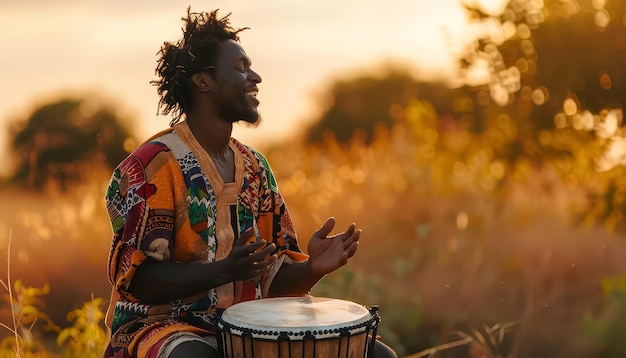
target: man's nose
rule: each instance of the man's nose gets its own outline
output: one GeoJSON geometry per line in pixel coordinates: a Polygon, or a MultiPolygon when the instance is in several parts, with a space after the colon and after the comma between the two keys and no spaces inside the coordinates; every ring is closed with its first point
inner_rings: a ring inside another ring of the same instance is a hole
{"type": "Polygon", "coordinates": [[[249,80],[256,83],[261,83],[262,81],[262,79],[260,75],[256,72],[254,70],[250,70],[249,80]]]}

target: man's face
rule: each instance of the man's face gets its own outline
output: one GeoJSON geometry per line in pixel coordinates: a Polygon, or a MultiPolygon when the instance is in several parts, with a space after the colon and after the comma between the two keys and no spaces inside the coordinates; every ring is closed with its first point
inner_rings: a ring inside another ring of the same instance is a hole
{"type": "Polygon", "coordinates": [[[259,102],[256,97],[258,91],[257,84],[261,82],[261,77],[251,69],[251,61],[239,43],[232,40],[226,40],[220,44],[220,50],[215,71],[215,86],[212,92],[221,118],[232,123],[242,120],[251,124],[258,124],[260,117],[257,108],[259,102]]]}

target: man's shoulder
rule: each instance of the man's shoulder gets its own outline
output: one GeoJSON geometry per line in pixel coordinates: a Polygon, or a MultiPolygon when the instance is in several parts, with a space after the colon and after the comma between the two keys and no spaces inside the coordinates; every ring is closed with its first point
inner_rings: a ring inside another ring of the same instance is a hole
{"type": "Polygon", "coordinates": [[[153,136],[140,145],[128,156],[124,162],[140,162],[143,166],[147,164],[160,154],[164,152],[171,152],[170,143],[175,135],[170,129],[159,133],[153,136]]]}
{"type": "Polygon", "coordinates": [[[153,141],[144,143],[134,150],[131,155],[134,159],[139,161],[143,163],[147,163],[160,153],[170,151],[169,147],[166,143],[158,141],[153,141]]]}

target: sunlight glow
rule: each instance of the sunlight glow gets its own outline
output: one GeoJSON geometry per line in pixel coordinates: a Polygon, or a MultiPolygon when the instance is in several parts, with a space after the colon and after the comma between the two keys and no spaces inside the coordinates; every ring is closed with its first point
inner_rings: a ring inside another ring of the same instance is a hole
{"type": "Polygon", "coordinates": [[[563,129],[567,127],[567,118],[564,113],[560,112],[561,113],[557,113],[554,117],[554,120],[555,128],[559,129],[563,129]]]}
{"type": "Polygon", "coordinates": [[[529,39],[531,36],[531,30],[528,26],[528,25],[524,23],[520,23],[517,28],[517,35],[522,39],[529,39]]]}
{"type": "Polygon", "coordinates": [[[593,129],[595,124],[595,119],[593,114],[590,111],[586,110],[581,113],[575,114],[572,118],[572,127],[577,130],[585,131],[589,131],[593,129]]]}
{"type": "Polygon", "coordinates": [[[597,137],[606,139],[613,137],[616,133],[619,127],[620,123],[621,111],[615,110],[603,110],[600,114],[600,120],[596,124],[595,128],[597,137]]]}
{"type": "Polygon", "coordinates": [[[597,11],[594,17],[594,20],[595,24],[599,27],[604,28],[608,26],[610,22],[610,16],[607,10],[603,9],[597,11]]]}
{"type": "Polygon", "coordinates": [[[463,230],[467,229],[469,221],[469,217],[467,213],[465,212],[460,212],[457,216],[456,221],[456,225],[459,230],[463,230]]]}
{"type": "Polygon", "coordinates": [[[563,105],[563,109],[564,113],[568,116],[572,116],[577,113],[578,109],[578,108],[577,104],[575,100],[571,98],[567,98],[564,102],[563,105]]]}
{"type": "Polygon", "coordinates": [[[547,98],[547,90],[545,87],[541,87],[536,89],[532,92],[531,97],[532,100],[535,105],[542,105],[546,102],[547,98]]]}
{"type": "Polygon", "coordinates": [[[596,162],[596,169],[599,171],[604,171],[609,170],[620,164],[626,164],[626,138],[620,137],[613,137],[610,142],[603,154],[596,162]]]}
{"type": "Polygon", "coordinates": [[[604,147],[604,151],[600,157],[596,160],[596,170],[601,171],[609,170],[617,166],[626,164],[626,137],[623,128],[620,127],[623,121],[623,111],[620,109],[613,109],[611,110],[603,110],[597,118],[595,128],[597,137],[604,140],[608,139],[608,144],[604,147]]]}
{"type": "Polygon", "coordinates": [[[597,10],[604,9],[606,5],[606,0],[591,0],[591,5],[592,3],[593,8],[597,10]]]}
{"type": "Polygon", "coordinates": [[[509,94],[503,86],[499,84],[494,84],[490,86],[490,93],[491,97],[497,104],[502,106],[506,104],[509,100],[509,94]]]}

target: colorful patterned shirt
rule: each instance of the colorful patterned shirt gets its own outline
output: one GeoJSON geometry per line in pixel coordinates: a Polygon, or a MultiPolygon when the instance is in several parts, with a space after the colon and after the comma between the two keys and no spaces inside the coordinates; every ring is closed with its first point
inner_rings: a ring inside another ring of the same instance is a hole
{"type": "Polygon", "coordinates": [[[112,226],[113,236],[109,260],[109,280],[113,286],[110,304],[107,314],[107,324],[111,331],[111,338],[105,356],[126,357],[143,356],[151,346],[174,332],[187,331],[203,334],[215,334],[215,316],[217,311],[239,302],[266,297],[273,278],[285,260],[302,261],[308,258],[300,249],[293,225],[269,164],[262,154],[232,138],[229,144],[235,156],[235,183],[224,183],[208,153],[197,143],[186,122],[182,122],[158,134],[140,146],[114,170],[106,196],[106,203],[112,226]],[[132,295],[127,289],[135,271],[147,258],[188,264],[196,262],[214,262],[226,258],[239,234],[251,227],[255,228],[257,238],[276,243],[279,259],[263,277],[251,281],[229,283],[194,296],[159,305],[146,304],[132,295]]]}

